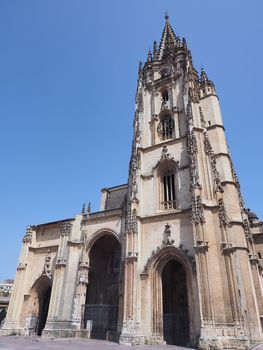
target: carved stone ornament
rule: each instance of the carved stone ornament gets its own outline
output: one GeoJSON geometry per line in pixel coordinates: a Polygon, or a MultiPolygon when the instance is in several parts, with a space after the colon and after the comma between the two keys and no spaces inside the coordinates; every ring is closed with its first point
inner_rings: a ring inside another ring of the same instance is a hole
{"type": "Polygon", "coordinates": [[[63,222],[60,228],[60,236],[69,236],[71,231],[71,228],[72,224],[68,221],[64,221],[66,222],[63,222]]]}
{"type": "Polygon", "coordinates": [[[199,103],[199,88],[198,83],[197,85],[196,83],[194,88],[190,87],[189,90],[189,98],[191,102],[195,103],[199,103]]]}
{"type": "Polygon", "coordinates": [[[165,226],[165,229],[163,234],[163,238],[162,245],[171,245],[174,243],[174,239],[170,240],[171,231],[170,229],[171,227],[169,223],[168,222],[165,226]]]}
{"type": "Polygon", "coordinates": [[[197,151],[197,143],[195,135],[193,129],[190,133],[190,131],[187,132],[187,153],[189,162],[190,170],[190,190],[197,189],[201,189],[201,186],[199,180],[199,176],[197,164],[197,155],[196,157],[197,151]]]}
{"type": "Polygon", "coordinates": [[[126,229],[128,234],[133,233],[137,234],[138,233],[138,229],[137,212],[135,208],[132,210],[131,208],[129,211],[128,216],[127,214],[126,229]]]}
{"type": "Polygon", "coordinates": [[[51,258],[48,254],[48,256],[46,256],[43,269],[43,274],[50,278],[51,278],[51,258]]]}
{"type": "MultiPolygon", "coordinates": [[[[143,270],[143,274],[148,274],[151,263],[156,259],[159,253],[163,248],[168,247],[172,247],[176,248],[174,245],[174,240],[170,240],[169,238],[170,234],[170,226],[171,225],[167,224],[165,225],[164,238],[161,246],[157,246],[156,250],[153,250],[145,265],[143,270]]],[[[179,244],[179,248],[181,252],[189,261],[194,269],[195,269],[195,261],[193,256],[189,254],[189,250],[183,247],[183,244],[179,244]]]]}
{"type": "Polygon", "coordinates": [[[130,161],[130,174],[133,173],[135,173],[139,168],[140,170],[141,160],[141,150],[140,148],[136,148],[134,144],[133,143],[132,150],[130,161]]]}
{"type": "Polygon", "coordinates": [[[168,154],[168,150],[166,145],[163,145],[161,156],[161,160],[168,160],[166,159],[170,160],[174,160],[174,159],[170,154],[169,152],[168,154]]]}
{"type": "Polygon", "coordinates": [[[132,178],[132,184],[131,191],[132,189],[131,199],[133,203],[138,203],[139,201],[137,197],[138,191],[138,189],[136,176],[135,173],[132,178]]]}
{"type": "Polygon", "coordinates": [[[210,141],[206,132],[204,132],[204,145],[205,153],[209,156],[214,156],[214,154],[210,141]]]}
{"type": "Polygon", "coordinates": [[[223,227],[229,226],[229,220],[227,216],[225,207],[223,201],[222,197],[221,199],[218,200],[218,206],[219,220],[220,226],[225,226],[223,227]]]}
{"type": "Polygon", "coordinates": [[[208,241],[198,240],[197,239],[196,244],[194,247],[195,251],[198,253],[202,253],[208,250],[208,241]]]}
{"type": "Polygon", "coordinates": [[[186,108],[186,119],[188,123],[188,125],[193,125],[193,117],[191,104],[189,101],[186,108]]]}
{"type": "Polygon", "coordinates": [[[245,205],[244,206],[244,202],[241,192],[240,183],[237,175],[234,169],[234,167],[231,157],[230,158],[230,163],[233,179],[236,184],[237,192],[238,192],[239,204],[242,211],[244,211],[245,205]]]}
{"type": "Polygon", "coordinates": [[[164,101],[164,99],[161,104],[161,111],[169,109],[169,105],[168,101],[164,101]]]}
{"type": "Polygon", "coordinates": [[[139,123],[136,123],[135,130],[135,139],[136,143],[140,143],[141,138],[141,134],[140,130],[139,123]]]}
{"type": "Polygon", "coordinates": [[[140,90],[138,94],[138,108],[139,112],[143,112],[143,95],[141,89],[140,90]]]}
{"type": "Polygon", "coordinates": [[[139,62],[138,73],[138,79],[141,80],[143,76],[142,62],[139,62]]]}
{"type": "Polygon", "coordinates": [[[192,216],[191,220],[193,224],[203,224],[205,221],[204,211],[200,196],[195,197],[194,195],[192,198],[192,216]]]}
{"type": "Polygon", "coordinates": [[[88,238],[88,233],[89,235],[88,229],[84,227],[83,229],[82,227],[81,234],[81,240],[84,244],[84,246],[87,242],[88,238]]]}
{"type": "Polygon", "coordinates": [[[206,128],[206,121],[205,121],[203,112],[201,106],[199,106],[199,110],[201,123],[202,128],[206,128]]]}
{"type": "Polygon", "coordinates": [[[140,169],[141,165],[141,150],[139,146],[141,138],[141,135],[139,121],[139,110],[137,109],[135,113],[134,122],[134,134],[132,146],[132,150],[129,165],[129,182],[131,185],[131,197],[130,199],[134,202],[138,203],[137,195],[138,191],[137,184],[137,180],[138,170],[140,169]]]}
{"type": "Polygon", "coordinates": [[[214,184],[214,188],[216,192],[220,192],[222,193],[224,191],[222,185],[221,186],[221,181],[219,173],[217,169],[215,156],[211,145],[210,141],[206,132],[204,132],[204,148],[207,155],[209,157],[212,171],[212,175],[214,184]]]}
{"type": "Polygon", "coordinates": [[[88,271],[84,271],[86,272],[80,272],[78,281],[79,285],[84,285],[88,284],[88,271]]]}
{"type": "Polygon", "coordinates": [[[243,222],[243,226],[245,234],[246,239],[247,239],[251,242],[255,241],[254,240],[251,232],[249,223],[248,219],[244,219],[243,222]]]}
{"type": "Polygon", "coordinates": [[[139,119],[139,111],[140,110],[136,109],[134,117],[133,125],[134,131],[134,138],[136,143],[140,143],[141,135],[139,119]]]}
{"type": "Polygon", "coordinates": [[[188,93],[188,83],[187,74],[185,74],[185,78],[183,84],[183,95],[187,95],[188,93]]]}
{"type": "Polygon", "coordinates": [[[26,232],[23,238],[23,242],[25,243],[27,242],[31,243],[32,241],[33,227],[32,225],[28,225],[26,228],[26,232]]]}
{"type": "Polygon", "coordinates": [[[138,202],[137,196],[138,190],[137,181],[138,169],[140,168],[141,160],[141,151],[138,147],[137,150],[134,145],[133,147],[132,154],[130,162],[130,172],[129,170],[131,189],[131,200],[134,202],[138,202]]]}

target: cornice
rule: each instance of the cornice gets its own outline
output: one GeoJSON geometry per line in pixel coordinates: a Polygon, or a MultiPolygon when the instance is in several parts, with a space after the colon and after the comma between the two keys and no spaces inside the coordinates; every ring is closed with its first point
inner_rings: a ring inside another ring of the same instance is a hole
{"type": "Polygon", "coordinates": [[[185,135],[178,138],[169,140],[166,140],[157,144],[142,148],[141,146],[140,150],[144,153],[150,152],[151,151],[155,149],[161,148],[164,145],[172,145],[181,142],[186,139],[186,135],[185,135]]]}
{"type": "Polygon", "coordinates": [[[144,216],[137,216],[138,220],[142,222],[144,221],[151,220],[157,218],[162,218],[165,220],[166,218],[170,218],[171,216],[175,217],[179,217],[189,213],[191,212],[191,208],[186,208],[188,209],[174,209],[170,211],[167,211],[159,213],[155,213],[154,215],[144,216]]]}
{"type": "Polygon", "coordinates": [[[122,217],[123,210],[121,209],[123,208],[118,208],[120,209],[115,209],[103,211],[91,213],[88,217],[82,219],[82,222],[86,223],[87,222],[92,221],[96,219],[101,219],[107,217],[113,217],[115,216],[122,217]]]}
{"type": "Polygon", "coordinates": [[[51,250],[51,254],[53,249],[54,252],[55,250],[56,252],[56,250],[59,246],[59,244],[55,244],[57,245],[51,245],[39,247],[34,247],[30,246],[29,249],[29,251],[35,252],[38,251],[42,251],[40,250],[44,251],[51,250]]]}

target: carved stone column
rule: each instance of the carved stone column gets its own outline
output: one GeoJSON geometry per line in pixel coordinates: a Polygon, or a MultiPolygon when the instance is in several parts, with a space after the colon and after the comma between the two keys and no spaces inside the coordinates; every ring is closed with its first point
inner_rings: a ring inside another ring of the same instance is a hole
{"type": "Polygon", "coordinates": [[[78,277],[77,282],[76,293],[75,297],[73,301],[74,305],[73,308],[73,312],[72,316],[73,324],[79,330],[85,328],[84,320],[84,316],[86,296],[88,282],[89,266],[83,263],[82,262],[79,266],[78,277]]]}

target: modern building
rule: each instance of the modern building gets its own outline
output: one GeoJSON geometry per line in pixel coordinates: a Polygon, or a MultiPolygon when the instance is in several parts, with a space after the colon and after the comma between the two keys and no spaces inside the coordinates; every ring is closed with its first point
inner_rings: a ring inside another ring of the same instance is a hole
{"type": "Polygon", "coordinates": [[[154,43],[153,52],[149,52],[146,63],[139,66],[134,123],[134,132],[127,184],[101,190],[101,211],[92,213],[84,208],[81,214],[73,218],[28,227],[24,237],[11,300],[2,334],[36,334],[47,337],[79,336],[115,340],[123,344],[141,344],[164,343],[210,349],[233,348],[245,349],[263,340],[262,331],[263,306],[262,286],[263,225],[254,214],[245,208],[238,179],[228,149],[215,85],[202,69],[200,76],[195,68],[186,41],[175,35],[167,15],[160,44],[154,43]]]}

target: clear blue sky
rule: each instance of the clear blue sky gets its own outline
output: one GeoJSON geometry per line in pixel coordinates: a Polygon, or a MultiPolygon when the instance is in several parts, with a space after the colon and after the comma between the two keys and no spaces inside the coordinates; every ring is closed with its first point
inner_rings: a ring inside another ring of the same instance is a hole
{"type": "Polygon", "coordinates": [[[14,277],[23,235],[26,225],[48,222],[74,216],[81,211],[82,202],[91,201],[93,212],[99,209],[100,188],[126,183],[130,151],[138,62],[145,59],[153,41],[160,39],[164,23],[164,14],[167,10],[176,33],[186,37],[196,68],[205,67],[208,75],[215,83],[221,103],[228,141],[236,169],[239,176],[246,204],[263,218],[262,159],[262,143],[263,109],[262,101],[263,23],[262,18],[263,4],[261,0],[248,1],[174,0],[98,0],[94,1],[80,0],[0,0],[0,114],[1,118],[0,141],[1,146],[0,205],[1,229],[0,280],[14,277]]]}

